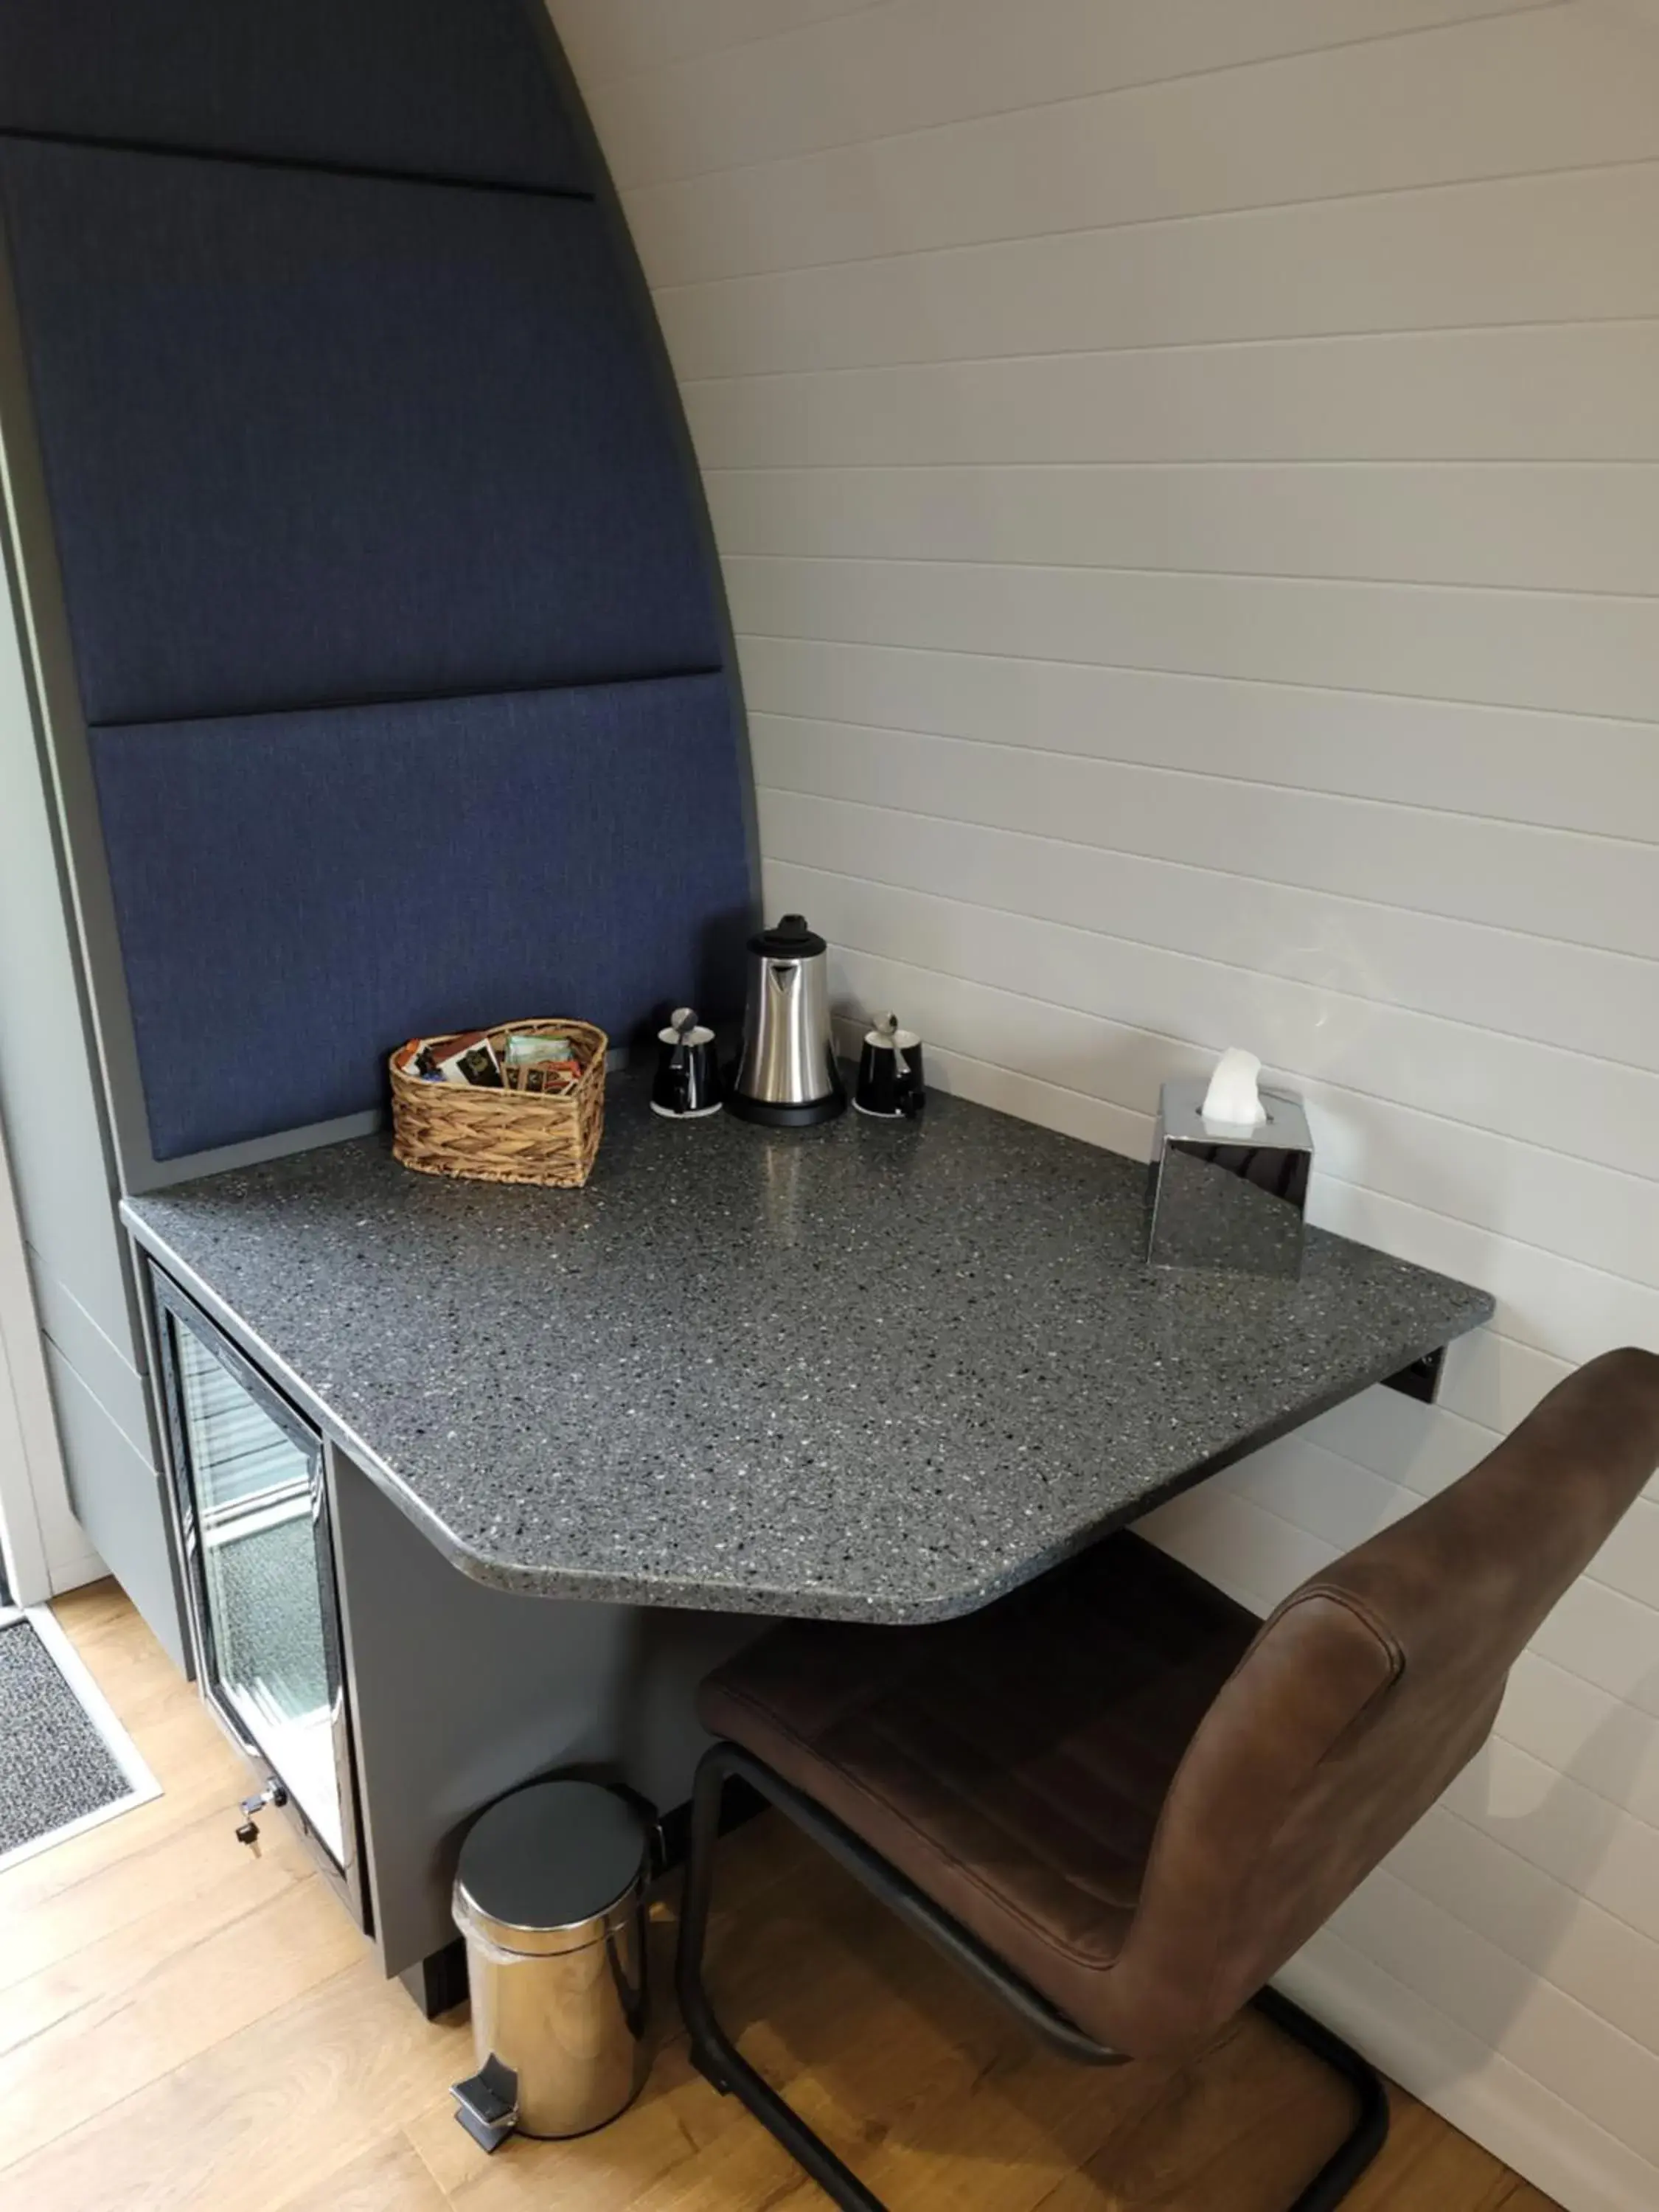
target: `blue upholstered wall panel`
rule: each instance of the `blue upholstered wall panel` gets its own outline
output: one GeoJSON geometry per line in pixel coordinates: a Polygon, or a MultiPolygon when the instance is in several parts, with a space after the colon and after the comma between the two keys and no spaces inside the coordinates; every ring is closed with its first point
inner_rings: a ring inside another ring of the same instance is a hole
{"type": "Polygon", "coordinates": [[[127,721],[705,669],[721,658],[714,607],[685,473],[633,303],[614,267],[599,212],[587,202],[14,141],[0,145],[4,202],[84,708],[90,722],[127,721]]]}
{"type": "Polygon", "coordinates": [[[384,1053],[407,1035],[533,1012],[584,1013],[627,1038],[677,996],[731,1011],[754,896],[741,712],[699,493],[644,293],[611,217],[605,177],[519,0],[0,0],[0,199],[108,866],[154,1157],[161,1161],[334,1118],[382,1101],[384,1053]]]}
{"type": "Polygon", "coordinates": [[[557,187],[580,187],[589,182],[531,29],[525,0],[3,0],[0,7],[0,128],[557,187]]]}
{"type": "Polygon", "coordinates": [[[95,732],[94,757],[156,1155],[162,1159],[372,1107],[384,1099],[383,1054],[405,1037],[479,1021],[564,1012],[594,1018],[621,1040],[665,1003],[729,1000],[751,892],[740,839],[740,773],[726,679],[707,676],[507,696],[95,732]]]}

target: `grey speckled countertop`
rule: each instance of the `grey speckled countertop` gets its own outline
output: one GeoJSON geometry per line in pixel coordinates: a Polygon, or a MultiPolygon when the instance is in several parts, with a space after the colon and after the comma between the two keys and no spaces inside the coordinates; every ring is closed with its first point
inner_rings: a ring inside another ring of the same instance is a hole
{"type": "Polygon", "coordinates": [[[586,1191],[541,1191],[430,1179],[398,1168],[382,1139],[365,1139],[130,1200],[128,1223],[468,1573],[489,1583],[555,1595],[901,1622],[963,1613],[1036,1573],[1111,1524],[1480,1323],[1492,1311],[1485,1293],[1316,1231],[1299,1284],[1146,1269],[1139,1262],[1145,1169],[1077,1141],[937,1093],[917,1124],[872,1123],[855,1115],[808,1132],[766,1131],[728,1118],[670,1124],[649,1114],[639,1076],[612,1077],[605,1141],[586,1191]]]}

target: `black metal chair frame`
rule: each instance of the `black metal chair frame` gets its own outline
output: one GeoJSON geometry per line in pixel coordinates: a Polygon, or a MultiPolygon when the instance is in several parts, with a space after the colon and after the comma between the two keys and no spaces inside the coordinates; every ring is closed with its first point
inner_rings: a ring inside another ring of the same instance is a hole
{"type": "MultiPolygon", "coordinates": [[[[836,2204],[851,2212],[887,2212],[884,2205],[744,2057],[714,2014],[703,1972],[724,1790],[728,1781],[739,1777],[801,1829],[902,1918],[997,1995],[1050,2045],[1087,2064],[1128,2063],[1127,2056],[1096,2042],[850,1830],[746,1750],[729,1741],[716,1741],[702,1758],[696,1778],[677,1962],[678,1992],[696,2066],[721,2094],[735,2094],[836,2204]]],[[[1357,2116],[1349,2134],[1295,2201],[1289,2212],[1333,2212],[1382,2148],[1389,2130],[1389,2105],[1383,2081],[1361,2055],[1281,1994],[1267,1986],[1251,2002],[1267,2018],[1345,2080],[1355,2093],[1357,2116]]]]}

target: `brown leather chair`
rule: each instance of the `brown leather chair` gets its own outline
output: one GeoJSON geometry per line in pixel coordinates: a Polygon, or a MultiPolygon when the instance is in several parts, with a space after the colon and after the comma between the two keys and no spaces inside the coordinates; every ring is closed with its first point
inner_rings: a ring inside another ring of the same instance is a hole
{"type": "Polygon", "coordinates": [[[1627,1349],[1602,1356],[1566,1380],[1473,1472],[1300,1586],[1263,1624],[1138,1538],[1119,1534],[974,1616],[911,1630],[796,1621],[780,1627],[708,1678],[701,1715],[717,1739],[698,1771],[678,1976],[695,2060],[718,2087],[735,2091],[840,2205],[881,2210],[878,2201],[744,2060],[713,2013],[702,1972],[722,1790],[740,1775],[1062,2048],[1095,2063],[1200,2051],[1242,2006],[1252,2002],[1346,2075],[1359,2094],[1354,2130],[1297,2202],[1296,2212],[1325,2212],[1346,2194],[1386,2136],[1387,2096],[1365,2061],[1266,1984],[1441,1794],[1490,1734],[1510,1665],[1659,1465],[1659,1356],[1627,1349]]]}

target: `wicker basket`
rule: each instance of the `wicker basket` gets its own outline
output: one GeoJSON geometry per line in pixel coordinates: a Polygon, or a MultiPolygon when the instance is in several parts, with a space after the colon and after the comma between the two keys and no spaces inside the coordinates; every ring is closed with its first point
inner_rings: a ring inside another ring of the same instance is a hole
{"type": "Polygon", "coordinates": [[[422,1080],[404,1065],[422,1046],[447,1042],[445,1038],[417,1039],[399,1048],[390,1058],[395,1158],[421,1172],[489,1181],[570,1188],[583,1186],[588,1178],[602,1134],[608,1037],[602,1030],[579,1020],[520,1020],[495,1026],[486,1032],[500,1054],[508,1033],[569,1036],[583,1068],[574,1091],[554,1097],[422,1080]]]}

